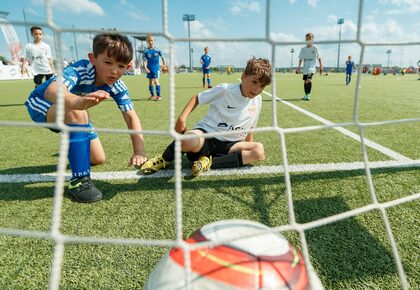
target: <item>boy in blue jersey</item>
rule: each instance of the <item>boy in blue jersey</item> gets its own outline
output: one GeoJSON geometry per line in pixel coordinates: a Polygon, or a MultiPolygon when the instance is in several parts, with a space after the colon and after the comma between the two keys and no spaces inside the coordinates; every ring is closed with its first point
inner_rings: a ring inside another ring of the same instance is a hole
{"type": "Polygon", "coordinates": [[[321,58],[319,55],[317,47],[313,45],[314,33],[306,33],[305,38],[307,45],[301,49],[299,56],[299,62],[297,70],[298,74],[303,60],[303,72],[304,90],[305,94],[303,100],[309,101],[311,98],[312,79],[314,74],[316,73],[316,60],[318,59],[320,67],[320,75],[322,75],[323,66],[322,63],[321,58]]]}
{"type": "MultiPolygon", "coordinates": [[[[264,145],[253,141],[253,132],[247,132],[257,126],[262,106],[262,99],[261,94],[265,87],[271,83],[272,68],[269,60],[252,58],[248,62],[244,72],[241,77],[241,83],[228,84],[224,83],[196,95],[191,98],[178,118],[175,128],[177,133],[195,135],[195,138],[181,140],[181,151],[186,154],[188,159],[193,162],[191,167],[192,175],[196,176],[211,169],[240,167],[258,161],[265,161],[264,145]],[[186,122],[188,117],[198,106],[207,104],[209,108],[207,115],[196,124],[193,130],[187,131],[186,122]],[[211,138],[205,138],[204,133],[231,132],[227,135],[222,135],[211,138]]],[[[162,155],[152,158],[143,164],[141,170],[143,174],[151,174],[167,167],[175,158],[175,140],[166,149],[162,155]]]]}
{"type": "MultiPolygon", "coordinates": [[[[127,37],[116,34],[97,34],[93,40],[93,52],[88,54],[89,60],[80,60],[64,69],[62,83],[58,77],[54,77],[37,87],[30,95],[25,104],[32,120],[40,123],[56,121],[57,107],[56,103],[60,90],[64,95],[64,123],[71,128],[82,128],[88,130],[93,128],[89,120],[89,115],[87,109],[96,105],[103,101],[112,97],[117,104],[129,129],[136,130],[142,130],[141,124],[135,111],[131,100],[128,94],[127,88],[120,78],[128,68],[133,56],[132,46],[127,37]]],[[[105,155],[102,145],[94,131],[76,131],[69,134],[69,148],[68,157],[72,173],[72,177],[69,184],[69,189],[74,199],[79,202],[93,202],[102,199],[102,193],[93,184],[90,177],[90,166],[105,162],[105,155]]],[[[138,134],[130,134],[134,153],[130,160],[130,164],[139,166],[147,160],[144,148],[143,136],[138,134]]],[[[55,132],[60,132],[55,129],[49,129],[55,132]]]]}
{"type": "Polygon", "coordinates": [[[346,85],[349,85],[351,81],[351,76],[353,71],[356,67],[353,61],[351,56],[348,56],[348,58],[346,62],[345,61],[346,69],[346,85]]]}
{"type": "Polygon", "coordinates": [[[207,76],[207,80],[208,88],[212,88],[211,84],[210,73],[210,69],[211,57],[208,55],[209,49],[210,48],[206,47],[204,49],[205,54],[202,55],[200,59],[200,62],[202,65],[203,78],[202,79],[203,89],[205,86],[205,79],[207,76]]]}
{"type": "Polygon", "coordinates": [[[143,58],[143,64],[149,80],[149,88],[150,94],[149,100],[160,101],[161,99],[160,90],[161,88],[159,83],[160,63],[159,58],[162,58],[162,65],[165,66],[165,59],[162,54],[162,53],[159,49],[155,47],[155,41],[153,35],[149,34],[146,39],[148,44],[148,48],[144,51],[143,58]],[[154,93],[153,83],[155,84],[156,90],[156,97],[154,93]]]}

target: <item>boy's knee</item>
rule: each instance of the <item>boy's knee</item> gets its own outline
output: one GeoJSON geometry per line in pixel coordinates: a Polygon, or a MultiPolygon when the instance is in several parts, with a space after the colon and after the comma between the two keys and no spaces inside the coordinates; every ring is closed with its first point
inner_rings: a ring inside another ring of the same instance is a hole
{"type": "Polygon", "coordinates": [[[106,157],[104,156],[94,156],[96,157],[91,156],[91,158],[90,162],[92,166],[104,164],[106,161],[106,157]]]}

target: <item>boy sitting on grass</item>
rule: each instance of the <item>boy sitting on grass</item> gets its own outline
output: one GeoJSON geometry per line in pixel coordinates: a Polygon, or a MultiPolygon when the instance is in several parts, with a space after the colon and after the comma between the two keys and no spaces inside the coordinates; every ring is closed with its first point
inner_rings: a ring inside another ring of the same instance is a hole
{"type": "MultiPolygon", "coordinates": [[[[187,158],[192,162],[192,175],[196,176],[212,168],[226,168],[237,167],[265,159],[264,148],[261,143],[253,142],[253,133],[245,133],[244,131],[256,128],[262,104],[261,93],[265,87],[271,83],[271,65],[268,60],[252,58],[248,62],[239,84],[222,84],[192,97],[177,120],[175,130],[179,133],[194,134],[199,137],[181,141],[181,152],[187,154],[187,158]],[[206,104],[210,107],[208,113],[202,120],[198,122],[193,130],[186,132],[186,119],[197,106],[206,104]],[[203,133],[224,132],[234,132],[234,134],[219,136],[212,138],[205,138],[203,133]]],[[[155,157],[144,163],[141,168],[142,174],[152,174],[169,165],[175,159],[175,141],[169,145],[161,156],[155,157]]]]}

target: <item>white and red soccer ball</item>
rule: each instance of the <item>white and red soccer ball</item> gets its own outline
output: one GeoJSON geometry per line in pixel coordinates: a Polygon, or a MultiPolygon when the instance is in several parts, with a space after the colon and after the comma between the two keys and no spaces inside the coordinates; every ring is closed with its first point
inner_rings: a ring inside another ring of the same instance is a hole
{"type": "MultiPolygon", "coordinates": [[[[219,242],[231,239],[235,240],[213,247],[204,247],[195,249],[190,252],[191,269],[190,274],[190,290],[208,290],[213,289],[222,290],[245,289],[277,289],[310,289],[314,290],[323,289],[322,285],[316,274],[312,272],[312,288],[309,279],[309,275],[302,254],[296,249],[280,234],[267,232],[268,227],[256,222],[241,220],[228,220],[209,224],[194,232],[186,242],[192,244],[207,241],[219,242]],[[251,236],[245,238],[235,239],[243,236],[251,236]]],[[[185,282],[185,275],[184,252],[179,248],[172,248],[160,261],[150,275],[144,289],[149,290],[180,290],[187,289],[185,282]]]]}

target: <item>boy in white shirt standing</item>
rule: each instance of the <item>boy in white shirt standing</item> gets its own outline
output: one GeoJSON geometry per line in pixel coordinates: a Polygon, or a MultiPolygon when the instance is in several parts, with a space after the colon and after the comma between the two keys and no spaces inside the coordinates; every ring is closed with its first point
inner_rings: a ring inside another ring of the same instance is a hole
{"type": "Polygon", "coordinates": [[[300,68],[303,60],[303,74],[305,97],[304,95],[303,100],[309,101],[311,97],[312,79],[313,76],[316,71],[316,60],[318,59],[320,67],[320,74],[322,74],[323,67],[320,55],[319,55],[317,47],[313,45],[313,41],[314,37],[313,33],[306,33],[305,37],[307,45],[301,49],[299,56],[299,63],[297,73],[300,73],[300,68]]]}
{"type": "Polygon", "coordinates": [[[28,43],[25,48],[25,57],[21,57],[21,73],[24,74],[25,72],[25,64],[26,60],[29,60],[31,69],[34,76],[34,82],[36,87],[42,83],[44,76],[46,80],[51,78],[54,74],[54,67],[52,59],[51,49],[49,45],[42,41],[43,35],[43,31],[41,27],[37,26],[33,26],[30,30],[32,35],[34,39],[34,43],[28,43]]]}

